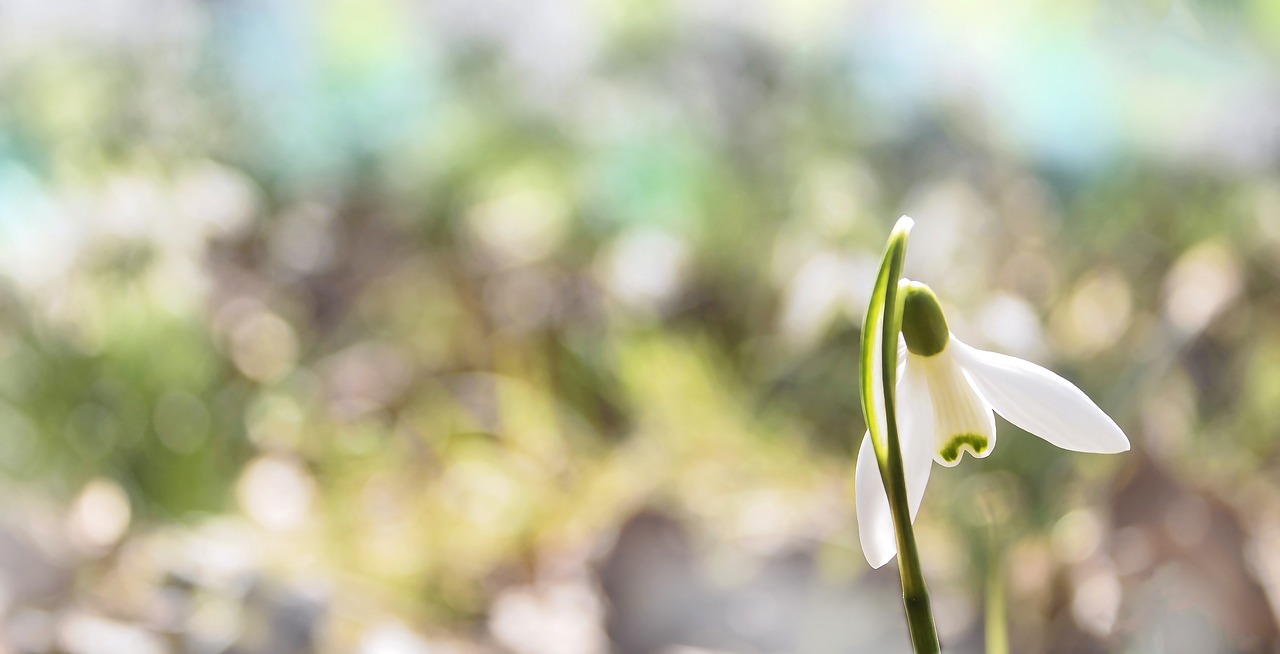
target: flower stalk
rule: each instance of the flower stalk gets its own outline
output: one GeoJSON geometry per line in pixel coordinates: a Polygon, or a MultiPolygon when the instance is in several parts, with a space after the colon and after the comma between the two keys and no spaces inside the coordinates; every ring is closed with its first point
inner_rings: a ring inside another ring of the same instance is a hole
{"type": "Polygon", "coordinates": [[[898,338],[902,320],[903,306],[900,285],[908,235],[914,221],[905,216],[900,218],[891,234],[866,315],[862,333],[860,371],[863,410],[894,525],[905,611],[914,651],[918,654],[940,652],[927,586],[924,579],[913,530],[896,415],[896,401],[898,338]]]}

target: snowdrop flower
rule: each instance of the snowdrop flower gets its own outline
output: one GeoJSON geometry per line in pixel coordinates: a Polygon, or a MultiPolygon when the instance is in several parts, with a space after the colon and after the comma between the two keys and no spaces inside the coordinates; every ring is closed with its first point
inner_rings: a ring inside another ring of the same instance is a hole
{"type": "MultiPolygon", "coordinates": [[[[986,458],[996,446],[996,431],[993,410],[1018,427],[1066,450],[1096,453],[1117,453],[1129,450],[1129,441],[1120,428],[1076,386],[1045,368],[1017,358],[969,347],[950,333],[937,298],[925,284],[904,280],[900,288],[903,310],[898,362],[897,415],[903,468],[911,519],[915,519],[934,461],[949,468],[958,464],[965,452],[976,458],[986,458]]],[[[856,465],[856,507],[862,548],[869,563],[878,569],[896,555],[894,524],[869,434],[864,437],[856,465]]]]}

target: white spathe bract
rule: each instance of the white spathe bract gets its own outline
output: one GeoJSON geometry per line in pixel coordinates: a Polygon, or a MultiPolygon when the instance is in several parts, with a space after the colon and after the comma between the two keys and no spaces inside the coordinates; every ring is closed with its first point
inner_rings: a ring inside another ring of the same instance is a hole
{"type": "MultiPolygon", "coordinates": [[[[1116,453],[1129,450],[1129,440],[1115,422],[1077,387],[1051,371],[1021,359],[969,347],[950,334],[945,349],[929,357],[907,352],[900,373],[896,394],[899,441],[911,519],[915,519],[934,461],[948,467],[958,464],[965,451],[980,459],[989,455],[997,442],[993,409],[1015,425],[1059,447],[1079,452],[1116,453]]],[[[878,569],[896,555],[896,539],[888,501],[868,433],[864,436],[855,469],[856,505],[861,544],[868,562],[878,569]]]]}

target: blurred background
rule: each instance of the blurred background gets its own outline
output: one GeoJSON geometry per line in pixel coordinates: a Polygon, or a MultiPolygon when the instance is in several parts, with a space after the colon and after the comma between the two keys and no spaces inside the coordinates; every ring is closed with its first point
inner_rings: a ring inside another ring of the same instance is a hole
{"type": "Polygon", "coordinates": [[[890,225],[902,213],[917,218],[906,272],[935,288],[962,340],[1046,364],[1079,385],[1125,428],[1135,447],[1120,457],[1065,453],[1001,421],[999,446],[990,458],[936,471],[917,526],[941,635],[949,652],[984,652],[987,616],[1004,605],[1015,652],[1280,652],[1280,4],[1268,0],[806,1],[118,0],[90,3],[0,0],[0,653],[641,654],[907,652],[896,566],[870,571],[858,546],[852,491],[853,456],[863,430],[855,379],[859,322],[890,225]]]}

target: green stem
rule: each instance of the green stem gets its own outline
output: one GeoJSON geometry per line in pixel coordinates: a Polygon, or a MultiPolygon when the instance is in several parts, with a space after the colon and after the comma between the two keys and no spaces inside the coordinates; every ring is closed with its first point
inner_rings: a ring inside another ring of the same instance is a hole
{"type": "MultiPolygon", "coordinates": [[[[914,652],[918,654],[938,654],[940,648],[927,587],[920,562],[911,519],[896,418],[896,367],[898,343],[897,327],[901,321],[902,305],[896,284],[891,284],[886,290],[886,308],[892,307],[894,320],[884,320],[882,371],[885,386],[886,456],[880,467],[894,521],[904,605],[914,652]]],[[[896,264],[892,280],[900,277],[902,251],[891,259],[891,265],[896,264]]]]}
{"type": "MultiPolygon", "coordinates": [[[[936,654],[941,651],[932,612],[929,594],[921,569],[916,545],[909,521],[905,529],[898,528],[897,533],[899,567],[903,592],[904,607],[914,651],[918,654],[936,654]]],[[[895,524],[903,524],[897,520],[895,511],[895,524]]]]}
{"type": "Polygon", "coordinates": [[[896,363],[902,308],[899,291],[908,235],[912,222],[904,218],[895,226],[873,290],[863,328],[860,378],[864,413],[894,522],[904,605],[914,651],[918,654],[938,654],[940,649],[930,603],[912,527],[896,418],[896,363]],[[880,374],[883,387],[884,406],[876,406],[875,374],[880,374]],[[882,364],[875,370],[873,354],[878,346],[882,364]],[[884,415],[884,434],[880,433],[878,415],[884,415]],[[876,334],[877,325],[882,331],[876,334]]]}

